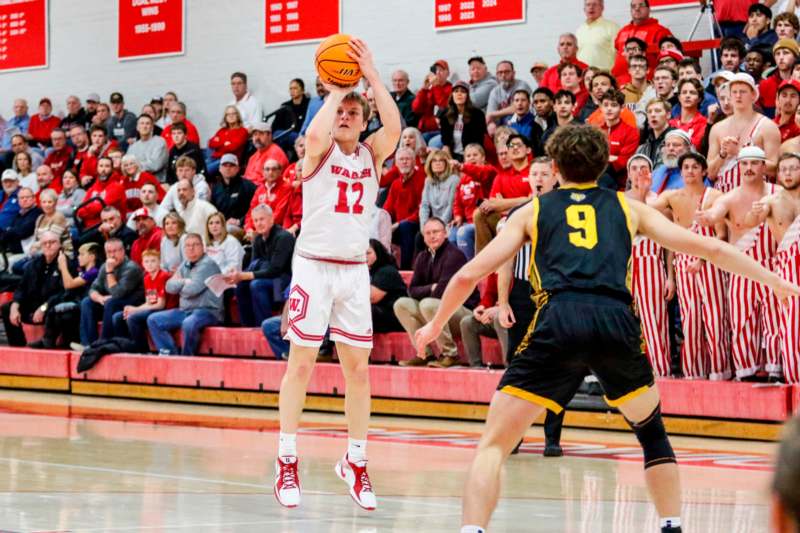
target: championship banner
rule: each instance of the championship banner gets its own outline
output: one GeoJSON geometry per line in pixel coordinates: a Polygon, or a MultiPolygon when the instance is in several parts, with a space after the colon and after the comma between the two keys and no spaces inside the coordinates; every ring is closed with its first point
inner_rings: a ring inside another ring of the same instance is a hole
{"type": "Polygon", "coordinates": [[[10,71],[43,68],[48,67],[48,5],[47,0],[5,0],[0,3],[0,71],[10,71]]]}
{"type": "Polygon", "coordinates": [[[320,41],[332,34],[341,33],[341,9],[340,0],[265,0],[265,31],[264,42],[265,46],[277,46],[320,41]]]}
{"type": "Polygon", "coordinates": [[[124,60],[176,55],[184,54],[185,21],[184,0],[118,0],[118,60],[124,60]]]}
{"type": "Polygon", "coordinates": [[[499,25],[525,22],[525,0],[435,0],[434,30],[445,30],[484,26],[499,25]]]}
{"type": "Polygon", "coordinates": [[[650,3],[651,8],[657,9],[658,8],[669,8],[680,7],[695,6],[699,8],[700,4],[697,0],[651,0],[650,3]]]}

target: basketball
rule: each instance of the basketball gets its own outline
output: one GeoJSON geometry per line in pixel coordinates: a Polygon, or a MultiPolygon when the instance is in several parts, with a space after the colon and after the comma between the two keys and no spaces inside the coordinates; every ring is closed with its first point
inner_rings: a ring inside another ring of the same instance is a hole
{"type": "Polygon", "coordinates": [[[315,64],[320,80],[326,83],[343,87],[349,87],[355,85],[361,77],[359,64],[346,54],[351,50],[349,43],[351,36],[346,34],[334,34],[325,39],[318,47],[315,54],[315,64]]]}

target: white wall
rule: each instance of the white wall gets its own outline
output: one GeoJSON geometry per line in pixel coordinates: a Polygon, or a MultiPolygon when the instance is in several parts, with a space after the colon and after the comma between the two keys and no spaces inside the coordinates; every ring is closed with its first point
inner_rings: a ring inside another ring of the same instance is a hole
{"type": "MultiPolygon", "coordinates": [[[[230,98],[229,73],[238,70],[248,73],[251,89],[269,111],[287,99],[288,80],[295,77],[303,78],[313,93],[313,54],[317,44],[263,47],[263,0],[187,0],[186,54],[182,56],[120,62],[116,58],[116,0],[50,0],[50,65],[48,69],[0,74],[0,114],[10,117],[13,97],[26,97],[34,114],[39,97],[51,96],[57,113],[63,112],[65,97],[74,93],[82,99],[90,92],[98,92],[104,100],[116,89],[124,94],[128,108],[137,113],[150,98],[173,89],[188,106],[190,119],[198,125],[204,142],[216,129],[224,106],[230,98]]],[[[555,50],[558,34],[573,30],[583,21],[582,0],[527,0],[527,22],[522,24],[442,32],[433,32],[433,0],[342,0],[343,31],[360,36],[371,46],[387,85],[393,68],[402,67],[411,74],[412,89],[416,89],[433,61],[443,57],[462,78],[467,78],[466,58],[478,53],[484,56],[493,71],[495,61],[507,57],[516,63],[518,76],[530,81],[529,68],[535,59],[552,63],[558,58],[555,50]]],[[[653,13],[680,38],[686,38],[697,11],[682,9],[653,13]]],[[[628,21],[628,0],[606,0],[606,16],[623,24],[628,21]]]]}

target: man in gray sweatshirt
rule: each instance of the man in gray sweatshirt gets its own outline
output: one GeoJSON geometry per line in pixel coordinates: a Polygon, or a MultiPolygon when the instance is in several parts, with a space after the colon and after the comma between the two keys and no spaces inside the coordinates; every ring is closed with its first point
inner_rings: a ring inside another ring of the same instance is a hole
{"type": "Polygon", "coordinates": [[[166,179],[166,169],[168,161],[168,152],[166,142],[163,138],[154,134],[154,120],[148,115],[143,114],[138,117],[136,126],[139,139],[130,146],[126,155],[133,155],[139,163],[141,170],[153,174],[163,183],[166,179]]]}
{"type": "Polygon", "coordinates": [[[188,233],[184,240],[184,262],[166,284],[166,293],[180,295],[179,308],[152,313],[147,320],[147,325],[156,348],[160,353],[174,355],[193,355],[197,349],[203,329],[221,323],[223,318],[223,301],[206,286],[206,281],[210,276],[221,273],[217,263],[205,254],[202,237],[195,233],[188,233]],[[171,332],[179,328],[183,331],[183,346],[180,351],[175,343],[171,332]]]}

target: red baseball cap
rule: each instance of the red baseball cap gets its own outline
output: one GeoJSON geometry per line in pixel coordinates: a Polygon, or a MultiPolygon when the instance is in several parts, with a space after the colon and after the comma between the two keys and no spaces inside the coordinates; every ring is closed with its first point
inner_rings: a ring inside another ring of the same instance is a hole
{"type": "Polygon", "coordinates": [[[777,92],[778,94],[782,91],[787,88],[792,88],[800,94],[800,81],[792,79],[788,79],[783,81],[780,85],[777,92]]]}
{"type": "Polygon", "coordinates": [[[684,55],[680,52],[676,50],[669,49],[661,52],[658,56],[657,61],[658,63],[665,59],[669,58],[674,59],[677,63],[684,59],[684,55]]]}
{"type": "Polygon", "coordinates": [[[143,207],[141,207],[134,212],[132,218],[135,220],[139,218],[144,217],[153,218],[151,214],[148,209],[149,208],[143,207]]]}

